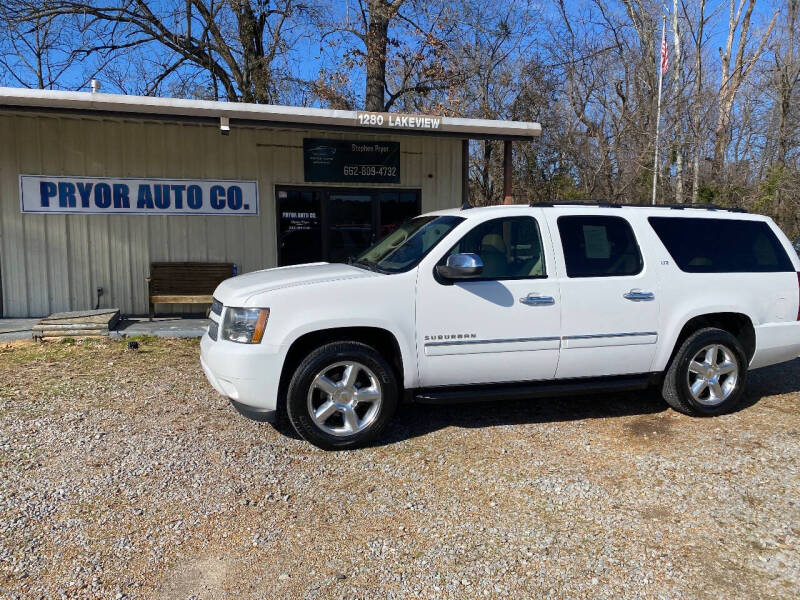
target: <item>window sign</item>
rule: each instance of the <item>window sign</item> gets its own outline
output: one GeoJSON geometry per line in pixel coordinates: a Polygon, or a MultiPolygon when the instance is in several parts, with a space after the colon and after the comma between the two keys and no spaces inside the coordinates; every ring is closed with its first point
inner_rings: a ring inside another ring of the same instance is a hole
{"type": "Polygon", "coordinates": [[[182,215],[258,215],[258,189],[256,181],[172,179],[148,179],[93,177],[70,177],[39,175],[19,175],[20,205],[22,213],[137,214],[182,215]]]}
{"type": "Polygon", "coordinates": [[[400,183],[400,144],[396,142],[370,141],[351,141],[305,138],[303,142],[304,158],[304,177],[307,182],[348,182],[371,183],[400,183]]]}
{"type": "Polygon", "coordinates": [[[586,257],[593,259],[608,259],[611,253],[610,245],[606,233],[606,228],[602,226],[590,225],[583,225],[583,232],[586,251],[586,257]]]}

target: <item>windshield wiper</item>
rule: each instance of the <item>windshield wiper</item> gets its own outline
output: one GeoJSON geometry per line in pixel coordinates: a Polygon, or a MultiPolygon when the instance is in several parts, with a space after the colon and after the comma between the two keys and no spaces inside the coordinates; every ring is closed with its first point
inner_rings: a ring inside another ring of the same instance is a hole
{"type": "Polygon", "coordinates": [[[362,260],[358,260],[351,263],[353,267],[354,266],[362,268],[374,272],[385,274],[388,272],[377,266],[377,264],[372,263],[362,260]]]}
{"type": "Polygon", "coordinates": [[[378,271],[377,267],[373,264],[362,260],[357,260],[349,262],[353,266],[363,268],[370,271],[378,271]]]}

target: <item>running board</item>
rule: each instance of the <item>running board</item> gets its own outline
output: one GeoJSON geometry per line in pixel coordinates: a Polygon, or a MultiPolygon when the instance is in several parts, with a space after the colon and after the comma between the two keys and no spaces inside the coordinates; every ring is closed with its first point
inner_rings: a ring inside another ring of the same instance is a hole
{"type": "Polygon", "coordinates": [[[548,397],[579,395],[602,392],[620,392],[646,389],[655,379],[654,374],[643,374],[639,375],[548,381],[541,381],[526,383],[498,384],[481,384],[461,386],[447,386],[417,389],[413,395],[416,402],[430,404],[532,399],[548,397]]]}

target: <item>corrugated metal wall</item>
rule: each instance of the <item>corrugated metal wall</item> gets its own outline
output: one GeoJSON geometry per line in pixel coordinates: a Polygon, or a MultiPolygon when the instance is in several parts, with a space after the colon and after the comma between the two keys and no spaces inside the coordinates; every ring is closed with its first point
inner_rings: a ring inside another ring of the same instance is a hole
{"type": "MultiPolygon", "coordinates": [[[[216,126],[139,120],[15,113],[1,113],[0,118],[0,260],[3,317],[42,316],[58,311],[94,308],[96,287],[106,290],[100,306],[118,306],[126,315],[147,313],[146,277],[152,261],[228,261],[238,263],[241,273],[276,265],[276,234],[274,188],[275,184],[303,184],[302,137],[399,141],[401,145],[401,183],[394,187],[422,189],[422,212],[459,205],[461,193],[460,141],[456,139],[409,136],[339,134],[331,132],[235,127],[229,136],[221,136],[216,126]],[[259,185],[260,213],[258,217],[227,216],[44,215],[20,213],[19,174],[216,179],[256,179],[259,185]]],[[[187,311],[193,308],[176,306],[173,311],[187,311]]]]}

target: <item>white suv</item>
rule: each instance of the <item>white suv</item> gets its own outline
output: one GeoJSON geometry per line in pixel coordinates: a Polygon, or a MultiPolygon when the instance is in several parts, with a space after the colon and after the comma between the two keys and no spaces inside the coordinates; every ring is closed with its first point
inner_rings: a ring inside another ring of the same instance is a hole
{"type": "Polygon", "coordinates": [[[300,436],[325,449],[358,447],[375,438],[391,418],[400,399],[421,402],[544,397],[603,390],[625,390],[660,385],[664,399],[677,410],[700,417],[732,411],[742,398],[748,370],[796,358],[800,352],[800,262],[789,241],[770,218],[718,209],[559,205],[551,206],[505,206],[439,211],[410,220],[349,264],[315,263],[253,272],[224,281],[216,290],[209,331],[201,341],[201,362],[210,383],[244,413],[270,419],[285,412],[300,436]]]}

